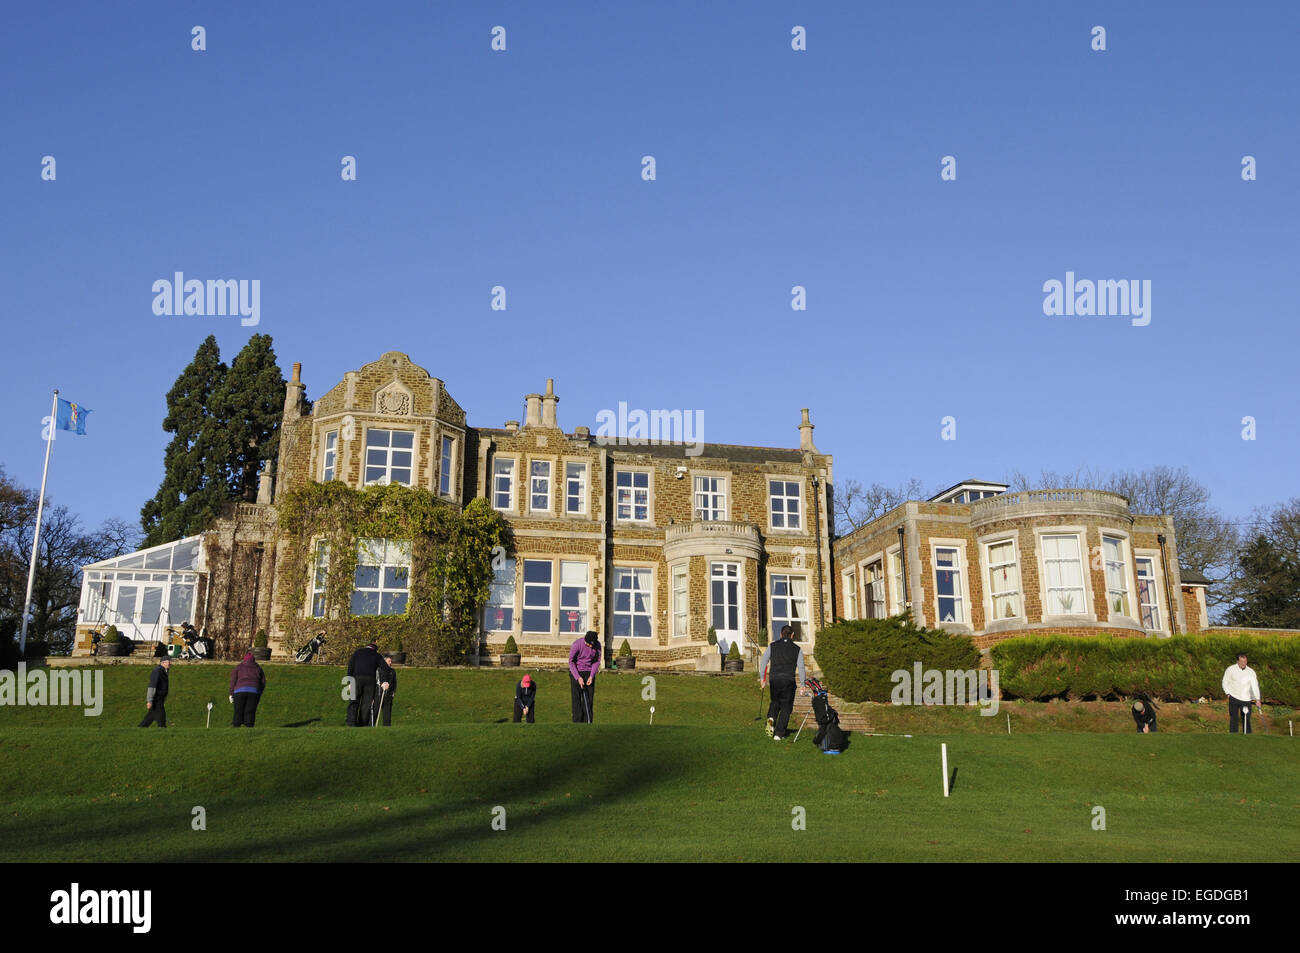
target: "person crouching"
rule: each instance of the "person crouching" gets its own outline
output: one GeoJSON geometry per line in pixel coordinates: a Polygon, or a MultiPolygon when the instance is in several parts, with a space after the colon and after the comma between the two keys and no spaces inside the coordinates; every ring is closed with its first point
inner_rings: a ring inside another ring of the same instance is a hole
{"type": "Polygon", "coordinates": [[[518,723],[524,718],[528,724],[534,723],[535,711],[536,685],[531,676],[526,674],[517,685],[514,699],[513,722],[518,723]]]}

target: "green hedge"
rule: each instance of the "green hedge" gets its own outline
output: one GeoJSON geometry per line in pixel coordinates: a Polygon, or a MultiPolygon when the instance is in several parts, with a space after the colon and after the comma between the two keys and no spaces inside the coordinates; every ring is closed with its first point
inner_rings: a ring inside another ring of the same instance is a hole
{"type": "Polygon", "coordinates": [[[1107,698],[1126,697],[1143,693],[1163,701],[1190,701],[1200,697],[1223,698],[1222,677],[1225,669],[1236,661],[1238,651],[1246,651],[1267,704],[1300,705],[1300,637],[1199,635],[1161,639],[1116,637],[1111,635],[1083,636],[1048,635],[1012,639],[996,644],[990,651],[1004,694],[1026,699],[1102,697],[1107,698]]]}
{"type": "Polygon", "coordinates": [[[979,667],[980,655],[971,638],[915,626],[906,617],[898,616],[893,618],[841,621],[817,632],[816,658],[827,679],[828,685],[838,696],[849,702],[890,702],[894,683],[889,676],[897,670],[913,671],[915,663],[920,662],[925,669],[973,671],[979,667]]]}

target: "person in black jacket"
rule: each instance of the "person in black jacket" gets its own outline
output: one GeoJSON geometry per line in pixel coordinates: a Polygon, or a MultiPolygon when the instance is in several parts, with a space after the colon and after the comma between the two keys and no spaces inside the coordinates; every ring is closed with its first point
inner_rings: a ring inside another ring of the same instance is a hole
{"type": "Polygon", "coordinates": [[[531,676],[526,674],[517,685],[514,700],[513,722],[519,723],[522,718],[526,718],[527,723],[534,723],[535,711],[536,685],[531,676]]]}
{"type": "Polygon", "coordinates": [[[1138,733],[1157,733],[1157,721],[1154,704],[1146,696],[1142,696],[1134,702],[1132,708],[1132,713],[1138,733]]]}
{"type": "Polygon", "coordinates": [[[793,707],[797,685],[802,685],[805,680],[805,665],[802,649],[792,640],[793,630],[790,625],[783,625],[779,639],[767,647],[759,663],[760,683],[770,683],[770,700],[767,722],[767,733],[779,742],[787,736],[789,720],[793,707]]]}
{"type": "Polygon", "coordinates": [[[386,653],[382,657],[376,676],[380,690],[379,695],[375,702],[376,710],[372,717],[372,723],[379,721],[381,716],[383,726],[391,726],[391,718],[393,699],[397,689],[397,678],[391,653],[386,653]]]}
{"type": "Polygon", "coordinates": [[[162,729],[167,726],[165,707],[165,702],[169,689],[169,670],[171,663],[171,658],[165,658],[152,670],[147,693],[147,712],[139,727],[147,727],[155,720],[162,729]]]}
{"type": "Polygon", "coordinates": [[[347,726],[368,726],[373,723],[373,712],[377,691],[377,672],[383,660],[378,654],[377,645],[372,642],[358,649],[350,658],[346,674],[353,679],[353,698],[349,702],[347,713],[347,726]]]}

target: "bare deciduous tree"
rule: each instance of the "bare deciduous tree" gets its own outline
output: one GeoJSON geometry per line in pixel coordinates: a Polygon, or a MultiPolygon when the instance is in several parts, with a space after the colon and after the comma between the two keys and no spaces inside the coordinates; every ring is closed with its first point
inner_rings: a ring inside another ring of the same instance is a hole
{"type": "Polygon", "coordinates": [[[835,486],[835,532],[837,536],[845,536],[905,502],[923,497],[920,481],[914,478],[893,488],[876,482],[867,487],[855,480],[848,480],[835,486]]]}

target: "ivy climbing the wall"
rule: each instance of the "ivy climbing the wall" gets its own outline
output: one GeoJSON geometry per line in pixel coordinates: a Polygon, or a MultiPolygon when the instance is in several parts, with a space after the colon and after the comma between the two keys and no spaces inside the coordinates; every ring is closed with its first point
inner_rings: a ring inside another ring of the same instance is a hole
{"type": "Polygon", "coordinates": [[[326,659],[342,662],[358,647],[374,640],[382,649],[402,643],[411,662],[422,664],[462,664],[477,645],[480,610],[488,595],[493,575],[493,553],[497,546],[511,551],[510,532],[503,518],[482,499],[473,499],[463,510],[438,499],[427,490],[395,484],[353,489],[338,481],[295,486],[278,505],[280,526],[289,538],[284,560],[286,585],[295,595],[291,622],[284,627],[292,645],[305,644],[316,632],[326,632],[326,659]],[[360,540],[391,540],[410,544],[409,593],[404,613],[384,615],[352,615],[352,603],[360,540]]]}

